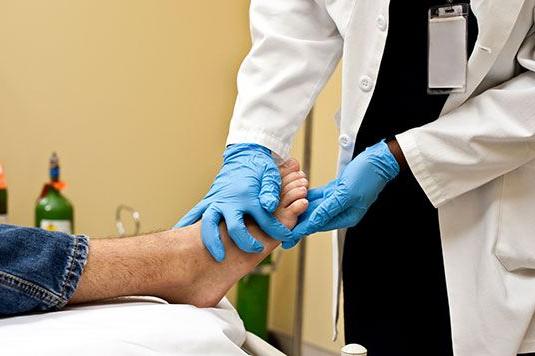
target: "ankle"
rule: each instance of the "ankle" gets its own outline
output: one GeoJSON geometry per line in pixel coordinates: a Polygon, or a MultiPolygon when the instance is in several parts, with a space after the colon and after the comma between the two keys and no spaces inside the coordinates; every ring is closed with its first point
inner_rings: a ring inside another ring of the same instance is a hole
{"type": "Polygon", "coordinates": [[[188,227],[166,231],[162,237],[163,244],[168,252],[165,256],[161,264],[162,268],[161,280],[154,292],[155,295],[164,299],[171,303],[186,304],[190,304],[199,307],[210,307],[216,305],[219,301],[217,290],[217,284],[213,268],[207,262],[210,258],[202,245],[200,237],[200,226],[195,224],[188,227]]]}
{"type": "Polygon", "coordinates": [[[172,260],[168,263],[169,277],[171,282],[187,285],[191,285],[195,284],[203,273],[206,264],[203,262],[202,249],[202,243],[198,237],[200,230],[199,223],[194,225],[179,229],[169,230],[166,235],[166,239],[168,240],[169,248],[172,252],[172,260]]]}

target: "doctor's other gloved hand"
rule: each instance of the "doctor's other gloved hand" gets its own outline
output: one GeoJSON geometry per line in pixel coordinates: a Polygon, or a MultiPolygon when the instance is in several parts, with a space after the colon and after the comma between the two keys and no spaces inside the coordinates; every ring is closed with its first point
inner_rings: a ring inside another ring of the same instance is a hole
{"type": "Polygon", "coordinates": [[[272,237],[281,241],[289,241],[292,237],[292,232],[279,222],[272,214],[278,206],[281,187],[281,179],[279,170],[271,155],[271,151],[263,146],[252,144],[237,144],[228,146],[224,153],[223,165],[208,193],[196,206],[177,223],[175,227],[183,227],[193,224],[202,218],[202,225],[201,232],[204,245],[216,260],[220,262],[225,258],[225,250],[220,237],[219,224],[223,219],[226,223],[229,235],[236,245],[242,250],[249,253],[257,253],[263,251],[263,245],[250,234],[244,222],[244,215],[251,216],[263,231],[272,237]]]}
{"type": "Polygon", "coordinates": [[[309,207],[305,213],[300,217],[298,225],[293,230],[294,240],[283,242],[283,247],[288,249],[296,245],[304,236],[319,232],[351,227],[357,225],[388,182],[395,178],[399,174],[400,166],[384,141],[380,142],[368,148],[357,156],[347,165],[338,178],[321,187],[310,190],[308,195],[309,207]]]}

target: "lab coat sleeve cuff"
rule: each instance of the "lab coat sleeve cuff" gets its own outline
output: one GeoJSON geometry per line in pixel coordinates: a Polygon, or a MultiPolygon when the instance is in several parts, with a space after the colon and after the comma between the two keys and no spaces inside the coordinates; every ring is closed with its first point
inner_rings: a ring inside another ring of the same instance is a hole
{"type": "Polygon", "coordinates": [[[433,206],[436,208],[445,203],[447,200],[443,191],[443,186],[433,174],[428,165],[418,145],[414,132],[408,131],[401,134],[396,135],[396,139],[403,152],[409,168],[433,206]]]}
{"type": "Polygon", "coordinates": [[[232,131],[232,129],[227,138],[226,145],[242,143],[253,143],[261,145],[269,149],[280,158],[284,160],[289,159],[290,153],[291,143],[282,140],[267,132],[258,130],[244,130],[232,131]]]}

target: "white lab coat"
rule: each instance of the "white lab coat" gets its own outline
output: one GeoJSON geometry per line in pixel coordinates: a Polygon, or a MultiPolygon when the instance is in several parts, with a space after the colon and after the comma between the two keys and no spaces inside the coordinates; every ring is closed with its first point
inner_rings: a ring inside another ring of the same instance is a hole
{"type": "MultiPolygon", "coordinates": [[[[535,350],[535,35],[534,16],[535,0],[472,0],[472,7],[479,24],[479,36],[469,62],[467,92],[449,96],[438,121],[399,134],[397,138],[411,170],[439,214],[452,326],[455,356],[507,356],[535,350]]],[[[239,91],[227,143],[254,142],[267,146],[282,157],[287,157],[293,137],[343,53],[342,104],[339,121],[339,167],[343,168],[351,159],[355,138],[373,93],[388,31],[388,0],[252,0],[250,15],[253,47],[241,66],[238,78],[239,91]]],[[[334,241],[333,296],[333,312],[336,322],[338,309],[340,260],[345,231],[339,231],[334,241]]]]}

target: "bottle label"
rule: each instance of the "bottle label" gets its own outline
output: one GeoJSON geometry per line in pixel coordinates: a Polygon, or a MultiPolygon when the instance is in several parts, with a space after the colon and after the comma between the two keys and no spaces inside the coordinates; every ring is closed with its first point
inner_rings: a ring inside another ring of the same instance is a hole
{"type": "Polygon", "coordinates": [[[72,234],[72,225],[70,221],[68,220],[51,220],[43,219],[40,223],[40,228],[49,231],[64,232],[62,233],[72,234]]]}
{"type": "Polygon", "coordinates": [[[3,214],[0,214],[0,224],[7,224],[8,220],[7,219],[7,215],[3,214]]]}

